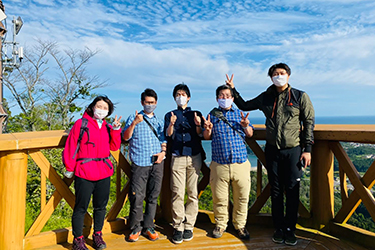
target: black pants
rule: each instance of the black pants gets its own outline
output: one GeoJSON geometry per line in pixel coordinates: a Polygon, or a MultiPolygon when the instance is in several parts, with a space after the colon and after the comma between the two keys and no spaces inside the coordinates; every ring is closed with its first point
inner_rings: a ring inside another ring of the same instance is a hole
{"type": "Polygon", "coordinates": [[[157,203],[158,196],[159,196],[162,184],[164,161],[159,164],[154,164],[153,166],[143,167],[132,164],[131,169],[132,174],[130,186],[130,195],[129,193],[130,208],[129,221],[130,229],[137,232],[142,229],[141,223],[143,219],[143,228],[152,228],[155,226],[153,221],[156,213],[157,203]],[[146,197],[146,201],[145,212],[143,216],[143,202],[146,197]]]}
{"type": "Polygon", "coordinates": [[[86,212],[92,195],[93,195],[93,208],[94,232],[102,231],[105,216],[107,203],[108,203],[110,187],[110,177],[101,180],[95,181],[90,181],[76,176],[74,185],[76,198],[75,203],[72,219],[72,225],[73,233],[74,237],[79,237],[83,235],[83,230],[84,216],[86,212]]]}
{"type": "Polygon", "coordinates": [[[267,169],[269,182],[271,187],[272,216],[274,225],[276,229],[284,229],[289,228],[294,231],[297,222],[299,202],[299,196],[300,180],[302,173],[302,168],[300,164],[301,148],[300,146],[286,149],[278,149],[270,144],[266,144],[265,152],[267,169]],[[286,194],[286,213],[284,217],[284,190],[286,194]]]}

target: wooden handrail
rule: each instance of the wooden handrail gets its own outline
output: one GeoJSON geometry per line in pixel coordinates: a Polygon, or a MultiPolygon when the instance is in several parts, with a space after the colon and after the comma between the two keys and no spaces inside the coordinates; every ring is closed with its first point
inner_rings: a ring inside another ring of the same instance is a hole
{"type": "MultiPolygon", "coordinates": [[[[74,195],[69,188],[73,180],[62,179],[44,156],[41,149],[60,148],[64,147],[69,131],[58,130],[54,131],[32,132],[5,134],[0,135],[0,249],[28,249],[36,243],[31,238],[37,236],[61,199],[65,199],[72,208],[74,205],[74,195]],[[27,155],[41,168],[41,189],[43,193],[41,197],[41,213],[30,231],[24,236],[25,197],[26,191],[27,155]],[[50,198],[46,202],[45,189],[45,177],[57,188],[50,198]],[[12,228],[12,235],[10,238],[8,232],[10,224],[14,225],[21,217],[21,222],[12,228]],[[13,209],[8,209],[11,204],[13,209]]],[[[310,198],[310,209],[300,206],[300,216],[308,219],[310,226],[320,229],[329,230],[329,226],[333,224],[336,231],[338,225],[345,224],[362,200],[375,221],[375,202],[370,190],[375,183],[375,162],[371,165],[367,173],[362,178],[358,173],[338,142],[375,143],[375,125],[316,125],[314,132],[315,142],[312,154],[310,198]],[[333,160],[334,156],[339,159],[340,167],[340,178],[349,177],[355,189],[349,196],[347,192],[345,180],[341,180],[342,207],[335,217],[333,198],[334,191],[333,184],[333,160]]],[[[122,154],[118,152],[111,152],[118,164],[117,171],[117,199],[107,215],[105,229],[114,231],[122,227],[126,222],[118,223],[118,215],[128,196],[129,182],[121,187],[121,172],[130,175],[130,165],[122,154]]],[[[266,132],[264,125],[255,125],[254,137],[246,140],[258,158],[257,179],[262,178],[261,165],[265,163],[264,152],[256,140],[265,140],[266,132]]],[[[267,200],[270,194],[270,185],[261,187],[261,180],[258,181],[257,199],[249,210],[249,215],[256,216],[267,200]]],[[[161,196],[161,207],[162,215],[165,219],[170,214],[169,179],[167,181],[168,165],[161,196]]],[[[199,184],[200,196],[208,183],[209,179],[209,168],[202,168],[204,176],[199,184]]],[[[92,218],[87,214],[84,223],[90,226],[92,218]]]]}

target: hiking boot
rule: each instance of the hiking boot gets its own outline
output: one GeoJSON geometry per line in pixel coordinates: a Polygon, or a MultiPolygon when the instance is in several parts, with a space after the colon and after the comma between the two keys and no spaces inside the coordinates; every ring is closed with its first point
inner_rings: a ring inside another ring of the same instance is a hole
{"type": "Polygon", "coordinates": [[[154,241],[159,239],[159,235],[158,234],[154,229],[155,228],[148,228],[144,230],[143,230],[142,234],[149,239],[149,240],[154,241]]]}
{"type": "Polygon", "coordinates": [[[244,240],[248,240],[250,239],[250,235],[246,228],[244,227],[245,228],[241,228],[236,230],[239,237],[239,239],[244,240]]]}
{"type": "Polygon", "coordinates": [[[132,231],[130,235],[128,237],[128,241],[130,242],[134,242],[138,241],[139,237],[139,236],[141,233],[141,231],[138,231],[138,232],[134,230],[135,231],[132,231]]]}
{"type": "Polygon", "coordinates": [[[285,244],[288,245],[293,246],[297,244],[297,239],[295,235],[294,231],[293,231],[289,228],[287,228],[285,234],[285,244]]]}
{"type": "Polygon", "coordinates": [[[103,239],[102,237],[102,233],[101,232],[97,232],[93,234],[93,244],[94,242],[93,247],[97,250],[101,250],[106,248],[106,244],[103,239]]]}
{"type": "Polygon", "coordinates": [[[272,239],[272,241],[276,243],[281,244],[284,242],[284,233],[282,229],[277,229],[274,233],[272,239]]]}
{"type": "Polygon", "coordinates": [[[193,239],[193,231],[191,230],[184,230],[183,235],[183,240],[185,241],[189,241],[193,239]]]}
{"type": "Polygon", "coordinates": [[[73,243],[72,250],[88,250],[88,249],[85,244],[86,243],[84,238],[83,236],[79,236],[81,237],[74,238],[73,243]]]}
{"type": "Polygon", "coordinates": [[[213,231],[212,233],[212,237],[214,238],[218,238],[222,237],[223,234],[225,230],[221,228],[216,226],[213,231]]]}
{"type": "Polygon", "coordinates": [[[174,232],[172,238],[173,243],[178,244],[182,243],[183,239],[183,233],[182,231],[174,230],[174,232]]]}

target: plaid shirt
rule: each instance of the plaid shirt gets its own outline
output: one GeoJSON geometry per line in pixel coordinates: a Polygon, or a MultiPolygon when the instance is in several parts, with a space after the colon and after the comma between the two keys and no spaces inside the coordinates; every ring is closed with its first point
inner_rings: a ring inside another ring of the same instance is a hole
{"type": "MultiPolygon", "coordinates": [[[[161,152],[161,144],[166,142],[165,137],[163,131],[164,127],[163,125],[163,121],[157,118],[155,114],[150,118],[146,115],[143,110],[138,113],[144,115],[144,119],[147,119],[154,128],[158,135],[157,139],[155,135],[147,123],[144,120],[135,126],[132,137],[128,140],[129,142],[129,152],[130,158],[133,163],[138,166],[149,166],[153,165],[152,160],[152,155],[156,154],[161,152]]],[[[135,114],[129,116],[124,127],[123,132],[129,127],[135,118],[135,114]]]]}
{"type": "Polygon", "coordinates": [[[240,126],[241,119],[241,115],[240,110],[232,106],[229,110],[225,110],[221,108],[219,108],[223,113],[223,114],[234,128],[241,133],[242,137],[236,132],[227,124],[212,114],[210,114],[212,125],[213,123],[212,136],[212,160],[220,164],[241,163],[245,162],[247,159],[247,153],[246,146],[242,138],[244,138],[245,134],[241,125],[240,126]]]}

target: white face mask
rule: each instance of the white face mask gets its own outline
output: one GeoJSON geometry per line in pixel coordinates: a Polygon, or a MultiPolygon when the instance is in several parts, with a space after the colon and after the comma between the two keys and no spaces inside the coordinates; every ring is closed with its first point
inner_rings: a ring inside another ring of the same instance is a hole
{"type": "Polygon", "coordinates": [[[182,95],[181,95],[179,97],[178,95],[175,99],[176,103],[179,107],[182,107],[187,104],[187,97],[182,95]]]}
{"type": "Polygon", "coordinates": [[[218,103],[221,108],[225,109],[230,108],[233,102],[233,99],[218,99],[218,103]]]}
{"type": "Polygon", "coordinates": [[[94,118],[97,119],[103,120],[108,114],[108,110],[106,110],[98,109],[94,108],[94,118]]]}
{"type": "Polygon", "coordinates": [[[288,75],[286,74],[284,75],[279,75],[272,77],[272,82],[273,82],[275,86],[279,87],[283,87],[286,83],[287,85],[287,81],[288,75]]]}

